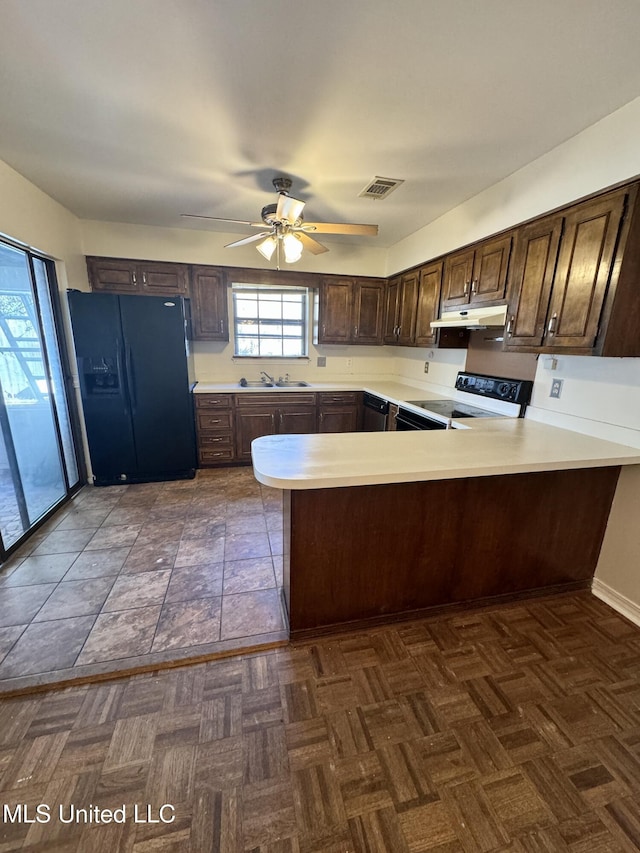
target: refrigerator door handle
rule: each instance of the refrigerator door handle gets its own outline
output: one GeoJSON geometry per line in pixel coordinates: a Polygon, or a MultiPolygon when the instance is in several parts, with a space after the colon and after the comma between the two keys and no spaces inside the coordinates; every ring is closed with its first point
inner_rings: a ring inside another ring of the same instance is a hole
{"type": "Polygon", "coordinates": [[[135,372],[131,347],[125,345],[125,366],[131,404],[132,412],[135,412],[137,405],[137,399],[135,379],[135,372]]]}
{"type": "Polygon", "coordinates": [[[129,413],[129,408],[128,403],[129,399],[128,386],[128,379],[125,365],[124,364],[124,347],[119,338],[116,338],[115,343],[115,349],[116,367],[117,375],[122,386],[124,405],[124,409],[127,414],[129,413]]]}

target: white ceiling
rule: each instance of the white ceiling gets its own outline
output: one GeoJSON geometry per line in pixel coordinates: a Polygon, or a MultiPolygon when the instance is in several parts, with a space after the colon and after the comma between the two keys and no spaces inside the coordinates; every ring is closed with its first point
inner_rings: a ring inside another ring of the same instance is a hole
{"type": "Polygon", "coordinates": [[[337,0],[0,0],[0,158],[81,218],[172,227],[231,229],[181,220],[180,212],[252,220],[275,196],[270,180],[281,173],[293,179],[292,195],[307,201],[306,219],[380,223],[379,238],[324,238],[389,246],[640,95],[640,2],[634,0],[337,0]],[[373,175],[406,180],[387,200],[374,202],[356,197],[373,175]]]}

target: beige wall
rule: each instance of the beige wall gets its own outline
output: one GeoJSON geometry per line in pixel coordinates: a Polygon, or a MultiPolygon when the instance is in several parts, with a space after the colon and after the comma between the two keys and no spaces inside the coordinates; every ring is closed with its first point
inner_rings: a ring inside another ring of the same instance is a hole
{"type": "Polygon", "coordinates": [[[82,248],[80,221],[67,210],[0,160],[0,232],[11,239],[22,243],[56,260],[56,269],[61,290],[71,287],[87,289],[86,269],[82,248]]]}
{"type": "MultiPolygon", "coordinates": [[[[260,268],[265,267],[265,261],[253,245],[224,249],[225,244],[241,238],[244,234],[173,228],[162,228],[114,223],[82,221],[82,240],[85,254],[161,260],[178,262],[260,268]]],[[[387,250],[373,246],[354,246],[339,242],[340,238],[331,238],[325,242],[331,247],[329,252],[316,256],[304,251],[301,260],[291,267],[297,271],[319,272],[336,274],[385,276],[387,250]]]]}

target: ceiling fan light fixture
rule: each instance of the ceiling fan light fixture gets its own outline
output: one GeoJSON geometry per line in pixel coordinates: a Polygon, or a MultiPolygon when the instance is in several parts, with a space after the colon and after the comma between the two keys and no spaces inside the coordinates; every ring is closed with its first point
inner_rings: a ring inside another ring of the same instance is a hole
{"type": "Polygon", "coordinates": [[[284,235],[282,239],[284,254],[286,263],[294,263],[301,259],[303,249],[303,244],[293,233],[289,232],[284,235]]]}
{"type": "Polygon", "coordinates": [[[256,246],[257,249],[266,260],[270,260],[277,246],[277,239],[271,235],[267,237],[256,246]]]}

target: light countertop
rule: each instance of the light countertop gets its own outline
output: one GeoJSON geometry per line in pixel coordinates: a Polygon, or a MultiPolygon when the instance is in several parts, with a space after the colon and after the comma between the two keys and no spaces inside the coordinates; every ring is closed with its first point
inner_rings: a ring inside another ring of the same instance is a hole
{"type": "Polygon", "coordinates": [[[640,464],[640,449],[622,445],[525,419],[507,418],[474,419],[471,428],[434,431],[422,431],[264,436],[253,441],[252,452],[255,477],[263,484],[282,489],[311,489],[421,481],[580,468],[640,464]]]}
{"type": "MultiPolygon", "coordinates": [[[[471,400],[453,389],[446,391],[427,390],[423,387],[391,380],[368,381],[360,379],[349,382],[310,383],[308,386],[284,388],[271,386],[259,387],[242,387],[237,383],[224,383],[198,382],[193,391],[194,394],[234,393],[242,395],[256,393],[279,393],[363,391],[382,397],[390,402],[407,408],[417,413],[426,414],[423,410],[411,404],[410,400],[433,400],[447,398],[465,400],[475,406],[509,414],[514,410],[500,401],[475,398],[471,400]]],[[[447,419],[433,413],[429,413],[429,418],[446,422],[447,419]]],[[[458,428],[464,428],[468,425],[461,420],[455,423],[458,428]]]]}

